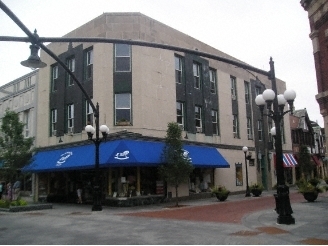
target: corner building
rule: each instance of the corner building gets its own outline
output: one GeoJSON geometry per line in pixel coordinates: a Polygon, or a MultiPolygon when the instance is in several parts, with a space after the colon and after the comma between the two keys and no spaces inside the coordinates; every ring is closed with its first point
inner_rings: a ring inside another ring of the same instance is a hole
{"type": "MultiPolygon", "coordinates": [[[[168,122],[177,122],[183,130],[184,147],[196,168],[188,183],[180,186],[179,197],[209,195],[208,188],[214,185],[224,185],[233,192],[243,192],[246,188],[245,176],[246,172],[244,154],[241,148],[246,145],[249,149],[248,171],[249,183],[262,182],[267,189],[271,189],[276,183],[273,160],[271,160],[272,142],[268,134],[273,122],[266,117],[262,118],[253,99],[267,88],[271,88],[271,83],[267,77],[221,62],[187,53],[155,48],[115,43],[51,43],[47,47],[63,61],[76,76],[95,104],[99,102],[100,108],[99,122],[108,126],[110,130],[109,136],[100,146],[100,162],[103,199],[108,203],[116,203],[118,198],[126,199],[150,196],[159,197],[175,195],[173,187],[167,186],[163,183],[157,173],[157,166],[163,162],[161,155],[168,122]]],[[[94,145],[88,140],[84,127],[94,121],[93,112],[80,89],[62,68],[49,56],[42,51],[41,60],[49,65],[39,71],[38,97],[39,101],[36,145],[41,147],[25,170],[36,173],[35,186],[36,197],[52,196],[56,199],[74,199],[76,186],[82,186],[85,200],[91,200],[94,165],[94,145]]],[[[165,44],[208,53],[234,60],[238,60],[197,40],[140,13],[105,13],[69,33],[63,37],[98,37],[123,40],[134,40],[165,44]]],[[[287,116],[284,120],[284,151],[291,151],[290,130],[287,116]]],[[[279,92],[285,91],[286,87],[285,83],[277,78],[277,87],[279,92]]]]}

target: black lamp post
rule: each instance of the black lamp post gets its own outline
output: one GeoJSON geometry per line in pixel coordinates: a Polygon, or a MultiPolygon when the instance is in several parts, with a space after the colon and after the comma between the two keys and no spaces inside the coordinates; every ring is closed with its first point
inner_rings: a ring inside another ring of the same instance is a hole
{"type": "Polygon", "coordinates": [[[244,146],[242,149],[243,153],[244,151],[245,160],[246,176],[246,192],[245,197],[249,197],[251,196],[249,187],[248,178],[248,172],[247,159],[246,155],[248,150],[248,147],[244,146]]]}
{"type": "MultiPolygon", "coordinates": [[[[99,175],[99,150],[100,144],[104,139],[105,141],[109,132],[109,128],[105,125],[101,125],[99,128],[99,124],[98,117],[95,117],[95,122],[96,130],[92,125],[88,125],[84,128],[88,135],[88,139],[92,141],[95,145],[95,176],[93,194],[93,204],[92,211],[102,211],[102,206],[101,202],[102,198],[102,187],[99,175]],[[99,138],[99,130],[102,132],[103,138],[99,138]],[[96,138],[94,140],[93,137],[94,133],[96,134],[96,138]]],[[[97,102],[96,109],[97,107],[97,112],[99,112],[99,105],[97,102]]]]}
{"type": "Polygon", "coordinates": [[[292,90],[286,90],[283,95],[276,95],[277,91],[274,67],[274,63],[271,57],[270,59],[270,65],[269,78],[272,83],[272,89],[266,89],[262,94],[257,96],[255,99],[256,104],[258,105],[261,111],[261,114],[269,117],[274,120],[275,126],[275,130],[276,134],[275,139],[276,159],[277,181],[277,194],[275,194],[276,208],[276,212],[278,213],[277,224],[295,224],[295,220],[291,215],[293,212],[290,204],[289,193],[289,187],[285,183],[283,160],[282,142],[281,129],[281,123],[285,114],[289,112],[293,113],[293,102],[296,97],[296,93],[292,90]],[[284,107],[287,101],[290,109],[284,112],[284,107]],[[268,114],[263,114],[265,103],[267,107],[268,114]],[[273,111],[271,107],[273,103],[273,111]]]}

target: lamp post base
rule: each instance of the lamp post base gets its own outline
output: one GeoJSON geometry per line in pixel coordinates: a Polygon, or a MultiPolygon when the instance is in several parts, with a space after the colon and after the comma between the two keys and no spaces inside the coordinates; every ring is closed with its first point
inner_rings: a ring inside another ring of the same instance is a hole
{"type": "Polygon", "coordinates": [[[245,197],[250,197],[251,195],[250,191],[247,189],[246,192],[245,197]]]}
{"type": "Polygon", "coordinates": [[[94,187],[94,191],[93,202],[92,211],[102,211],[101,198],[101,191],[99,185],[95,185],[94,187]]]}
{"type": "Polygon", "coordinates": [[[279,224],[287,224],[285,225],[295,224],[295,220],[292,216],[293,211],[290,204],[289,193],[289,187],[285,185],[278,185],[277,190],[277,194],[274,194],[275,199],[276,203],[276,209],[275,209],[278,215],[277,222],[279,224]]]}

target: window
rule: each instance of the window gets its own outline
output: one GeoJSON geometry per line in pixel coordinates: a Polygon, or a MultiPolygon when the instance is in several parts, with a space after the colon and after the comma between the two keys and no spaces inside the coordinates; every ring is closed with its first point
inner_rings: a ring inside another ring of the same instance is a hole
{"type": "Polygon", "coordinates": [[[85,121],[86,125],[93,125],[93,117],[94,115],[93,110],[90,103],[86,100],[86,119],[85,121]]]}
{"type": "Polygon", "coordinates": [[[193,68],[194,84],[194,88],[199,89],[201,88],[200,79],[200,64],[196,63],[193,63],[193,68]]]}
{"type": "Polygon", "coordinates": [[[69,133],[73,133],[74,123],[74,104],[69,104],[67,107],[67,123],[68,131],[69,133]]]}
{"type": "Polygon", "coordinates": [[[262,120],[258,120],[257,129],[258,127],[258,137],[259,141],[262,141],[263,139],[263,124],[262,120]]]}
{"type": "Polygon", "coordinates": [[[51,86],[51,90],[52,92],[57,91],[57,87],[58,71],[58,66],[56,65],[51,68],[52,70],[52,75],[51,86]]]}
{"type": "Polygon", "coordinates": [[[116,94],[115,97],[115,124],[117,124],[120,122],[131,122],[131,94],[126,93],[124,94],[116,94]]]}
{"type": "Polygon", "coordinates": [[[218,112],[214,110],[212,110],[211,113],[212,118],[212,122],[213,134],[218,135],[219,135],[218,120],[218,112]]]}
{"type": "Polygon", "coordinates": [[[131,46],[126,44],[115,44],[115,72],[130,72],[131,70],[131,46]]]}
{"type": "Polygon", "coordinates": [[[245,103],[248,104],[250,103],[250,95],[249,82],[245,81],[244,80],[245,94],[245,103]]]}
{"type": "Polygon", "coordinates": [[[261,94],[261,88],[259,87],[255,87],[255,96],[257,96],[261,94]]]}
{"type": "Polygon", "coordinates": [[[175,57],[175,77],[176,83],[177,83],[181,84],[183,81],[183,72],[182,74],[183,70],[183,62],[182,57],[176,56],[175,57]]]}
{"type": "Polygon", "coordinates": [[[184,103],[180,102],[176,102],[177,119],[178,126],[179,125],[182,129],[183,131],[184,129],[184,103]]]}
{"type": "Polygon", "coordinates": [[[242,164],[238,163],[235,164],[236,178],[236,186],[243,186],[243,177],[242,164]]]}
{"type": "Polygon", "coordinates": [[[27,88],[31,86],[31,77],[29,77],[25,79],[25,88],[27,88]]]}
{"type": "MultiPolygon", "coordinates": [[[[74,57],[72,58],[67,59],[66,64],[70,71],[73,73],[75,72],[75,59],[74,57]]],[[[71,75],[67,74],[67,85],[70,86],[74,84],[74,81],[71,75]]]]}
{"type": "Polygon", "coordinates": [[[202,132],[202,108],[198,106],[195,106],[195,121],[196,131],[200,133],[202,132]]]}
{"type": "Polygon", "coordinates": [[[212,69],[209,70],[210,84],[210,89],[211,93],[216,94],[216,89],[217,91],[216,86],[217,88],[216,77],[216,70],[212,69]]]}
{"type": "Polygon", "coordinates": [[[30,134],[29,129],[29,122],[30,114],[30,110],[25,110],[24,113],[23,118],[24,116],[24,123],[25,137],[29,137],[30,134]]]}
{"type": "Polygon", "coordinates": [[[51,134],[52,136],[56,136],[57,134],[56,135],[57,125],[57,109],[52,109],[51,112],[51,134]]]}
{"type": "Polygon", "coordinates": [[[20,89],[20,82],[18,82],[14,84],[14,92],[18,92],[20,89]]]}
{"type": "Polygon", "coordinates": [[[84,79],[89,79],[93,77],[93,51],[94,50],[90,49],[86,51],[85,52],[85,57],[84,55],[85,63],[84,61],[85,66],[84,71],[84,79]]]}
{"type": "Polygon", "coordinates": [[[253,135],[252,126],[253,128],[252,124],[252,121],[250,117],[248,117],[247,120],[247,133],[248,139],[253,139],[253,135]]]}
{"type": "Polygon", "coordinates": [[[232,76],[230,77],[231,83],[231,95],[233,100],[236,100],[237,94],[236,82],[236,78],[232,76]]]}
{"type": "Polygon", "coordinates": [[[233,115],[233,134],[234,138],[239,138],[239,126],[238,119],[238,115],[233,115]]]}

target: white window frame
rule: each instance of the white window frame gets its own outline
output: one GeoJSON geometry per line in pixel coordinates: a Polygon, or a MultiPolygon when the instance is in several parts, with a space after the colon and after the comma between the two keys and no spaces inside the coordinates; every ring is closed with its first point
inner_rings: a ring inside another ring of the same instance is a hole
{"type": "Polygon", "coordinates": [[[202,107],[199,106],[195,106],[195,122],[196,132],[200,133],[203,132],[202,119],[202,107]]]}
{"type": "Polygon", "coordinates": [[[182,57],[176,55],[175,58],[175,77],[176,83],[181,84],[183,79],[182,75],[183,73],[183,64],[182,57]]]}
{"type": "Polygon", "coordinates": [[[193,62],[193,70],[194,84],[194,88],[199,89],[201,89],[201,80],[200,76],[201,66],[199,63],[193,62]]]}
{"type": "Polygon", "coordinates": [[[234,138],[239,138],[239,128],[238,115],[233,115],[233,134],[234,138]]]}
{"type": "Polygon", "coordinates": [[[93,125],[94,114],[93,109],[90,103],[88,103],[90,102],[86,100],[85,102],[85,106],[86,112],[85,110],[86,120],[85,118],[86,125],[91,124],[89,125],[93,125]]]}
{"type": "Polygon", "coordinates": [[[52,82],[51,87],[52,91],[57,91],[57,86],[56,82],[57,84],[58,74],[58,65],[56,65],[52,67],[52,82]]]}
{"type": "Polygon", "coordinates": [[[131,72],[131,45],[125,44],[114,44],[115,54],[115,72],[131,72]],[[129,69],[127,70],[118,70],[117,67],[117,61],[118,59],[116,58],[129,58],[129,69]],[[120,46],[121,45],[125,45],[129,47],[129,53],[128,55],[124,54],[118,54],[118,49],[116,48],[120,46]]]}
{"type": "Polygon", "coordinates": [[[67,106],[67,125],[69,131],[70,129],[73,130],[74,126],[74,104],[70,104],[68,105],[67,106]]]}
{"type": "Polygon", "coordinates": [[[247,117],[247,133],[248,139],[253,139],[253,132],[252,119],[249,117],[247,117]]]}
{"type": "Polygon", "coordinates": [[[249,82],[245,81],[244,80],[245,94],[245,103],[248,104],[250,103],[250,89],[249,84],[250,86],[249,82]]]}
{"type": "Polygon", "coordinates": [[[210,67],[209,71],[210,85],[210,90],[212,94],[216,94],[217,88],[217,80],[216,71],[215,69],[211,69],[210,67]]]}
{"type": "Polygon", "coordinates": [[[212,110],[211,113],[212,122],[213,132],[214,135],[219,135],[218,119],[218,111],[214,110],[212,110]],[[214,116],[214,120],[213,118],[214,116]]]}
{"type": "Polygon", "coordinates": [[[230,76],[231,84],[231,96],[233,100],[236,100],[237,96],[236,80],[236,78],[232,76],[230,76]]]}
{"type": "MultiPolygon", "coordinates": [[[[75,57],[70,57],[72,58],[68,58],[67,61],[67,66],[72,73],[76,72],[75,71],[75,57]]],[[[68,86],[72,86],[74,83],[73,79],[69,73],[68,75],[68,86]]]]}
{"type": "Polygon", "coordinates": [[[132,109],[131,104],[132,104],[131,93],[123,93],[121,94],[115,94],[115,125],[116,125],[123,119],[117,119],[117,110],[121,109],[125,110],[129,110],[129,119],[124,119],[127,120],[130,124],[131,122],[132,114],[131,114],[132,112],[131,107],[132,109]],[[128,107],[124,107],[126,106],[120,107],[122,106],[117,105],[117,97],[121,95],[128,95],[129,97],[129,103],[128,107]]]}
{"type": "Polygon", "coordinates": [[[52,109],[51,112],[51,135],[56,135],[54,134],[57,129],[57,109],[52,109]]]}
{"type": "Polygon", "coordinates": [[[30,132],[29,131],[29,126],[30,114],[30,110],[25,110],[24,113],[23,118],[24,116],[24,123],[25,137],[29,137],[30,132]]]}
{"type": "Polygon", "coordinates": [[[182,128],[183,131],[184,129],[185,121],[184,117],[185,119],[184,112],[184,103],[182,102],[176,102],[176,107],[177,121],[178,125],[182,128]],[[179,110],[182,113],[180,114],[179,115],[179,110]],[[181,121],[179,120],[180,118],[181,120],[181,121]]]}
{"type": "Polygon", "coordinates": [[[85,78],[87,79],[92,78],[93,74],[93,49],[90,49],[86,51],[85,59],[86,59],[85,63],[86,65],[85,78]]]}

